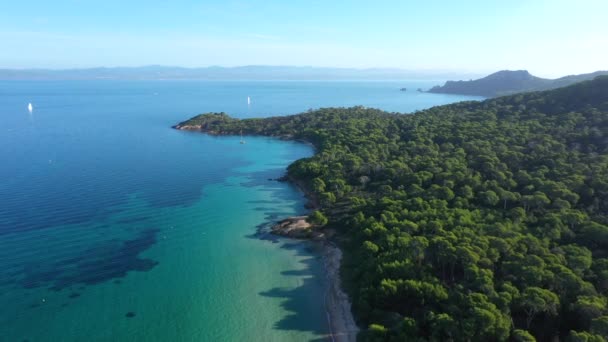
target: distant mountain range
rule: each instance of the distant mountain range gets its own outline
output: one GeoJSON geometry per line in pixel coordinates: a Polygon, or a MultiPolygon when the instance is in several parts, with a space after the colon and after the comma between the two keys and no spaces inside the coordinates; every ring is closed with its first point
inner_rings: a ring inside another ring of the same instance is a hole
{"type": "Polygon", "coordinates": [[[593,79],[597,76],[604,75],[608,75],[608,71],[597,71],[593,73],[567,76],[556,79],[547,79],[534,76],[525,70],[509,71],[511,70],[504,70],[492,74],[483,78],[469,81],[448,81],[442,86],[435,86],[428,91],[434,93],[441,93],[467,95],[475,95],[489,97],[494,97],[523,92],[546,90],[567,86],[579,82],[593,79]]]}
{"type": "Polygon", "coordinates": [[[479,77],[479,74],[448,71],[416,71],[400,69],[379,68],[367,69],[282,66],[257,66],[223,67],[216,66],[200,68],[191,68],[164,66],[156,66],[133,67],[123,67],[52,70],[53,69],[0,69],[0,79],[5,80],[75,80],[98,79],[122,79],[143,80],[176,79],[225,80],[376,80],[390,80],[423,79],[432,80],[469,77],[479,77]]]}

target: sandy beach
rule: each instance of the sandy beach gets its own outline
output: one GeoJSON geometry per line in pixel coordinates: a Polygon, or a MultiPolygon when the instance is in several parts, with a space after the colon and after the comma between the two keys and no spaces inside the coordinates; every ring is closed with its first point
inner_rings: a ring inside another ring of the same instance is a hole
{"type": "Polygon", "coordinates": [[[350,301],[346,293],[342,290],[339,271],[342,254],[341,250],[331,242],[324,241],[323,256],[328,283],[328,288],[325,297],[325,301],[327,316],[330,328],[330,340],[336,342],[355,342],[359,330],[355,322],[352,314],[350,301]]]}

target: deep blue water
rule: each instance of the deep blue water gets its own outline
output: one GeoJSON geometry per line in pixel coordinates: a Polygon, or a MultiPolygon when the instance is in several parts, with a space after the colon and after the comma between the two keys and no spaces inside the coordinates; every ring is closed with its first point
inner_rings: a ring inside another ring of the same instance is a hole
{"type": "Polygon", "coordinates": [[[241,340],[256,334],[258,340],[308,340],[325,337],[327,329],[324,317],[322,263],[312,246],[278,239],[261,239],[255,232],[271,220],[305,211],[302,196],[288,184],[267,181],[281,175],[288,163],[313,153],[309,146],[261,137],[246,137],[247,145],[240,145],[236,137],[215,137],[173,130],[170,126],[202,112],[221,111],[243,118],[293,114],[318,107],[363,105],[404,113],[474,97],[398,91],[399,87],[426,88],[441,82],[257,82],[149,81],[0,81],[0,291],[0,339],[40,341],[120,340],[241,340]],[[29,102],[35,107],[31,114],[26,108],[29,102]]]}

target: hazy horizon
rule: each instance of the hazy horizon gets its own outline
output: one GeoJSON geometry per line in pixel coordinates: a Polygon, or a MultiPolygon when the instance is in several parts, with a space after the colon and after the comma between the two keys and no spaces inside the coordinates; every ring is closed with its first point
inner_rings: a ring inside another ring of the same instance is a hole
{"type": "Polygon", "coordinates": [[[113,0],[98,4],[83,4],[74,0],[50,2],[34,1],[6,3],[0,15],[0,67],[10,69],[78,69],[106,66],[134,67],[150,65],[166,65],[193,68],[220,65],[227,67],[251,65],[275,65],[366,69],[373,68],[433,71],[438,70],[480,74],[488,74],[496,71],[525,69],[538,76],[551,78],[608,69],[605,58],[608,53],[608,30],[602,17],[608,10],[608,2],[592,0],[583,3],[563,0],[513,1],[501,3],[472,0],[440,3],[385,1],[378,3],[359,1],[347,3],[258,1],[219,3],[184,0],[176,3],[151,5],[147,2],[120,2],[113,0]]]}
{"type": "MultiPolygon", "coordinates": [[[[328,73],[326,78],[321,78],[317,80],[348,80],[350,76],[354,80],[373,80],[375,76],[389,76],[385,78],[380,78],[376,80],[402,80],[419,78],[429,80],[464,80],[481,78],[493,73],[508,69],[500,69],[485,73],[480,72],[439,69],[409,69],[394,67],[380,67],[358,68],[302,65],[245,65],[229,66],[215,65],[195,67],[189,67],[174,65],[152,65],[124,66],[118,65],[116,66],[100,66],[68,68],[4,68],[0,66],[0,80],[8,75],[17,76],[13,79],[27,79],[27,72],[32,72],[31,76],[41,76],[56,75],[60,80],[60,74],[74,72],[78,73],[85,78],[95,76],[94,72],[104,70],[116,72],[115,77],[122,71],[140,71],[139,78],[143,75],[148,79],[153,79],[152,74],[145,74],[146,68],[155,73],[155,69],[170,71],[182,71],[182,74],[159,74],[159,80],[168,75],[169,78],[198,79],[208,77],[220,80],[222,75],[227,76],[227,79],[238,79],[240,70],[269,71],[269,79],[287,79],[291,76],[296,80],[315,80],[321,71],[328,73]],[[220,74],[204,74],[210,71],[220,72],[220,74]],[[36,74],[36,72],[49,72],[52,74],[36,74]],[[89,71],[93,74],[80,73],[89,71]]],[[[527,69],[533,76],[550,79],[554,79],[572,75],[567,74],[552,76],[540,75],[527,69]]],[[[257,79],[264,79],[258,74],[245,74],[257,79]]],[[[604,70],[589,70],[581,74],[586,74],[604,70]]]]}

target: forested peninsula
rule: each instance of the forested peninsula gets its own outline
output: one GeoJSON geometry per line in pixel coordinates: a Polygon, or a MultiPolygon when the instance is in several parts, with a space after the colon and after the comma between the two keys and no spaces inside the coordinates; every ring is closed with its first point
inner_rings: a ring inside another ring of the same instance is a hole
{"type": "Polygon", "coordinates": [[[608,71],[597,71],[592,73],[576,75],[570,75],[555,79],[547,79],[531,75],[527,70],[503,70],[479,79],[466,81],[448,81],[442,86],[435,86],[427,92],[434,93],[439,93],[469,95],[492,97],[502,96],[525,92],[548,90],[571,85],[580,82],[594,79],[595,77],[603,75],[608,75],[608,71]]]}
{"type": "Polygon", "coordinates": [[[320,201],[319,217],[327,218],[326,228],[331,226],[344,253],[342,271],[345,287],[351,298],[357,323],[366,329],[359,334],[364,341],[556,341],[604,341],[608,335],[608,77],[603,77],[550,91],[526,93],[478,102],[462,102],[405,115],[361,107],[320,109],[292,116],[237,120],[225,114],[202,114],[174,127],[218,134],[262,135],[304,140],[314,144],[318,152],[312,157],[299,160],[288,166],[288,177],[301,183],[320,201]]]}

